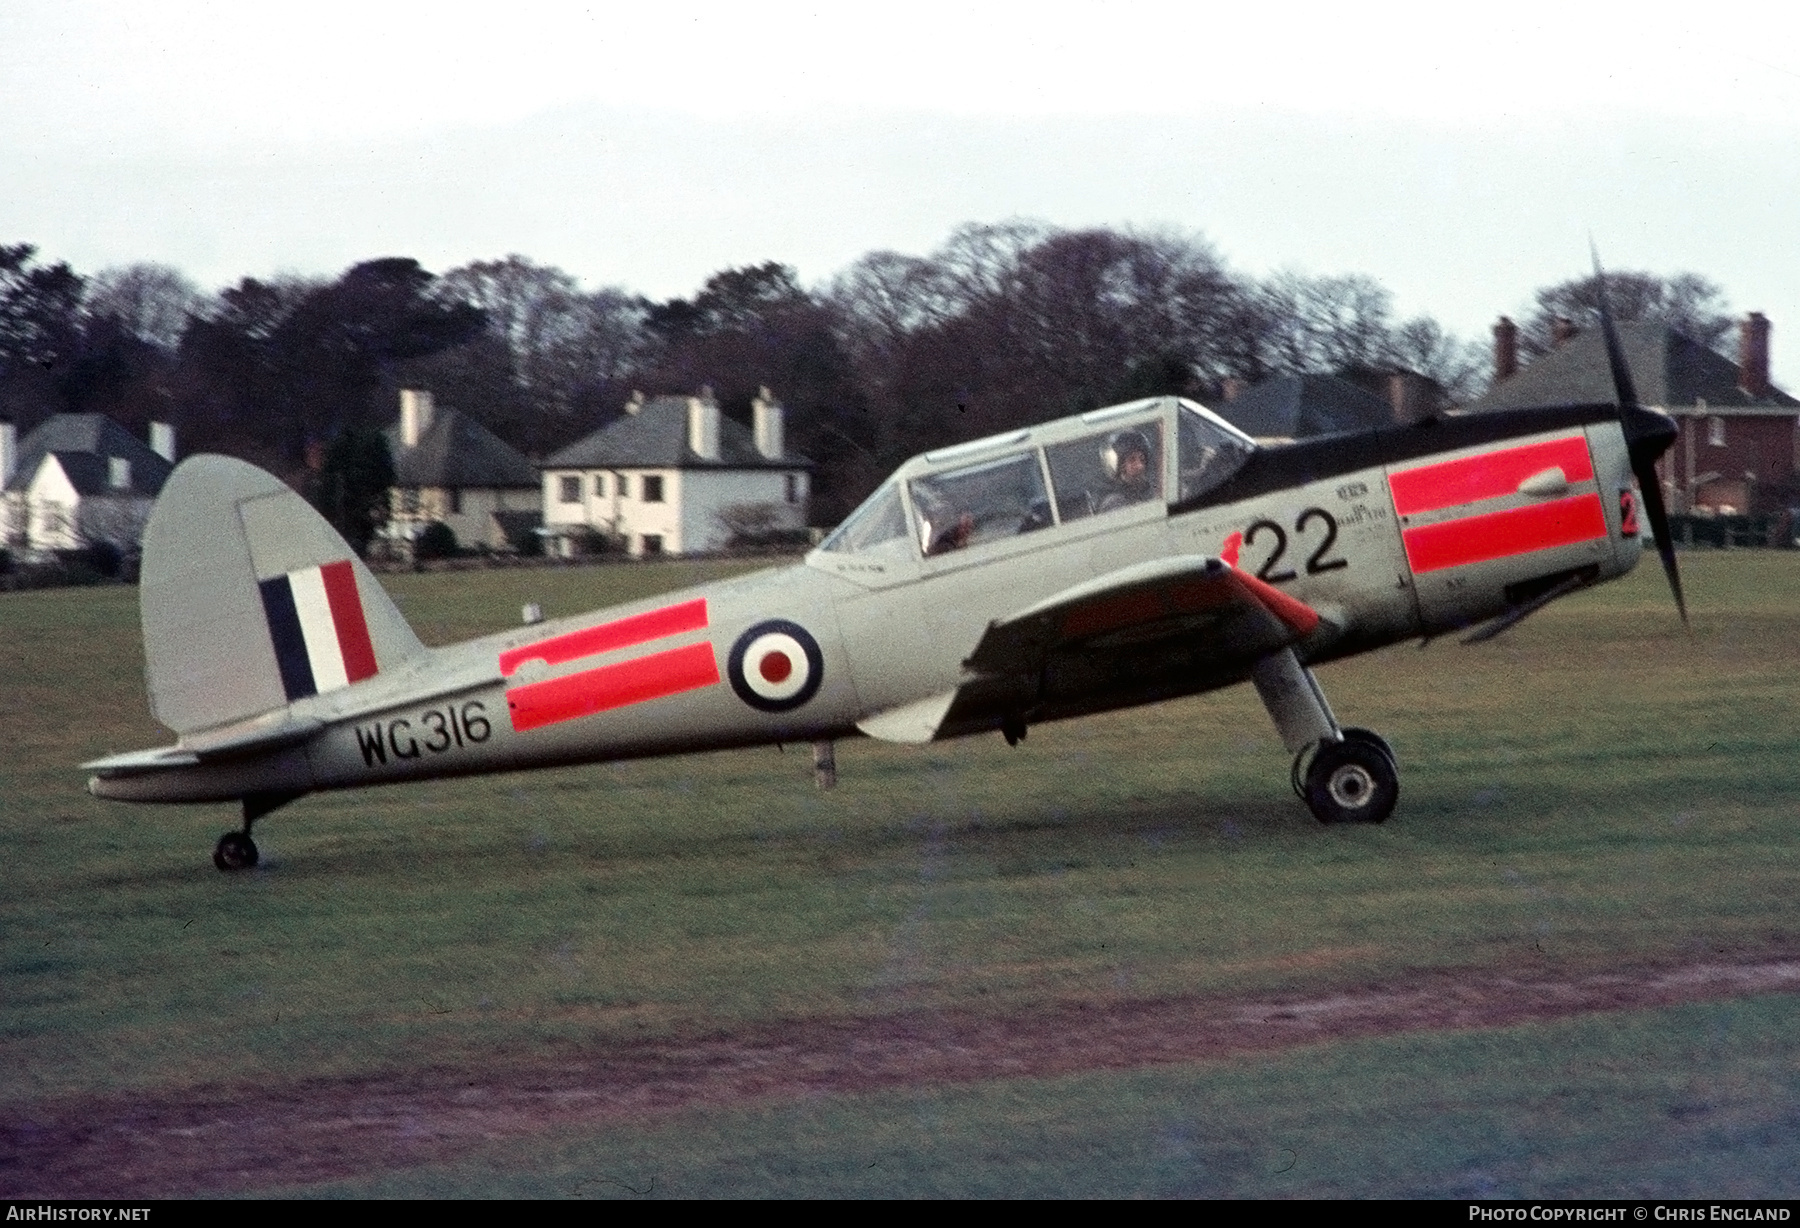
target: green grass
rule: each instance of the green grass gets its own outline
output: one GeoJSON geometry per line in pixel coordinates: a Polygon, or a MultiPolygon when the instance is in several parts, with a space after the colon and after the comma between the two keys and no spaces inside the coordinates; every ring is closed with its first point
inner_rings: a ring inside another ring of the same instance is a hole
{"type": "MultiPolygon", "coordinates": [[[[1035,1004],[1197,992],[1312,994],[1446,967],[1572,975],[1627,964],[1751,958],[1799,946],[1800,555],[1736,552],[1683,555],[1696,630],[1683,634],[1653,563],[1621,583],[1564,601],[1487,646],[1399,646],[1320,671],[1340,718],[1386,733],[1402,760],[1402,802],[1383,828],[1320,829],[1288,792],[1286,755],[1247,689],[1036,730],[1018,751],[995,737],[912,750],[859,741],[839,747],[840,789],[816,793],[804,750],[765,749],[307,798],[258,825],[265,866],[231,879],[210,867],[211,841],[234,820],[226,807],[135,808],[88,799],[76,762],[167,740],[145,711],[133,591],[113,588],[8,594],[0,599],[0,1094],[8,1113],[70,1098],[548,1056],[623,1036],[923,1008],[1029,1011],[1035,1004]]],[[[680,1154],[662,1188],[706,1192],[1452,1192],[1550,1188],[1628,1176],[1642,1188],[1695,1188],[1694,1117],[1666,1118],[1634,1149],[1613,1147],[1639,1107],[1691,1079],[1698,1052],[1731,1093],[1733,1129],[1787,1131],[1796,1057],[1789,998],[1456,1036],[1376,1039],[1200,1067],[902,1092],[686,1115],[665,1124],[511,1143],[452,1168],[371,1179],[356,1189],[545,1192],[608,1155],[680,1154]],[[1593,1072],[1591,1113],[1556,1097],[1553,1078],[1490,1054],[1563,1054],[1593,1072]],[[1281,1186],[1264,1183],[1265,1151],[1285,1131],[1341,1158],[1281,1186]],[[1746,1051],[1705,1049],[1718,1010],[1764,1020],[1746,1051]],[[1169,1155],[1211,1157],[1198,1170],[1155,1159],[1168,1121],[1199,1121],[1169,1155]],[[892,1181],[845,1171],[865,1153],[897,1165],[892,1181]],[[1202,1129],[1215,1100],[1237,1141],[1202,1129]],[[1553,1163],[1531,1141],[1568,1138],[1553,1163]]],[[[424,638],[435,643],[511,624],[527,599],[553,617],[726,573],[728,565],[666,565],[395,576],[384,580],[424,638]]],[[[1772,1187],[1794,1192],[1789,1161],[1772,1187]]]]}

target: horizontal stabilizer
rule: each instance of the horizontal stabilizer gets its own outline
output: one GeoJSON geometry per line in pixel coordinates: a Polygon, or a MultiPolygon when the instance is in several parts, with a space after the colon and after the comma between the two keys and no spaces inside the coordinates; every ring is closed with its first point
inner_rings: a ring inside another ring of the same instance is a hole
{"type": "Polygon", "coordinates": [[[307,741],[325,726],[318,718],[290,718],[275,722],[248,722],[239,726],[213,730],[170,747],[123,753],[83,764],[81,768],[103,776],[132,775],[231,759],[283,749],[307,741]]]}
{"type": "Polygon", "coordinates": [[[81,764],[81,770],[90,771],[104,778],[145,774],[159,771],[197,766],[200,760],[196,754],[178,746],[121,753],[81,764]]]}

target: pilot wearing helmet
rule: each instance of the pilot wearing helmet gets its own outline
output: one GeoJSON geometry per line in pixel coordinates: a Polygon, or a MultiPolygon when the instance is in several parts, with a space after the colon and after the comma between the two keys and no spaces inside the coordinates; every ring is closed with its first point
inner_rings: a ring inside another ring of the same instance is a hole
{"type": "Polygon", "coordinates": [[[1114,433],[1109,437],[1100,455],[1111,485],[1095,504],[1095,511],[1103,513],[1150,499],[1156,494],[1156,482],[1152,467],[1153,453],[1150,443],[1140,431],[1128,428],[1114,433]]]}

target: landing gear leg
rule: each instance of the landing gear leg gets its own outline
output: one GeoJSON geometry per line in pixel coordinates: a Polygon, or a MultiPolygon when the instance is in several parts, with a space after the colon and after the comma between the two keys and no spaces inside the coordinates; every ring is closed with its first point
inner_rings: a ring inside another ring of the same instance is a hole
{"type": "Polygon", "coordinates": [[[249,794],[242,799],[243,821],[241,830],[226,832],[218,840],[213,857],[216,868],[223,872],[229,872],[254,868],[260,861],[259,851],[251,836],[252,825],[258,819],[304,794],[284,791],[249,794]]]}
{"type": "Polygon", "coordinates": [[[1339,727],[1314,677],[1290,648],[1263,659],[1252,672],[1252,679],[1287,749],[1295,753],[1292,774],[1293,788],[1322,823],[1383,821],[1391,814],[1398,797],[1398,771],[1392,748],[1378,735],[1365,729],[1339,727]]]}

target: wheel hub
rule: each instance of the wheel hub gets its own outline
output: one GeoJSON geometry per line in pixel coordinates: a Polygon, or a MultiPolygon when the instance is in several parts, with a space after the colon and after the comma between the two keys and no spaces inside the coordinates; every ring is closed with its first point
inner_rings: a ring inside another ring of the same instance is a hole
{"type": "Polygon", "coordinates": [[[1339,766],[1331,773],[1327,782],[1327,788],[1334,802],[1345,809],[1355,809],[1366,805],[1375,792],[1376,784],[1370,772],[1360,764],[1350,763],[1339,766]]]}

